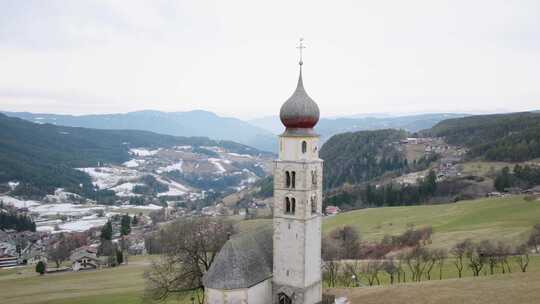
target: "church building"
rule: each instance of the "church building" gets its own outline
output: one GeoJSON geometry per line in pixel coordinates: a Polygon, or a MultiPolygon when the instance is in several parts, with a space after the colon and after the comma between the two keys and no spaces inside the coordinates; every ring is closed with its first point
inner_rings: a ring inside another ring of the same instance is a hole
{"type": "Polygon", "coordinates": [[[279,136],[279,157],[274,164],[274,189],[273,228],[263,228],[231,238],[223,247],[203,280],[205,287],[206,304],[313,304],[322,302],[321,244],[322,200],[322,160],[318,157],[319,137],[313,130],[319,119],[319,108],[304,89],[302,77],[302,59],[300,59],[300,73],[296,89],[292,95],[281,107],[280,118],[285,127],[284,133],[279,136]]]}

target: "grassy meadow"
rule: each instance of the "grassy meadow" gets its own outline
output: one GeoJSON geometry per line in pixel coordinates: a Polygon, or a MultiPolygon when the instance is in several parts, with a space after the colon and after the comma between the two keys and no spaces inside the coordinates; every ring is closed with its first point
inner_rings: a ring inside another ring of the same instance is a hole
{"type": "Polygon", "coordinates": [[[502,198],[490,198],[447,204],[400,207],[373,208],[353,211],[326,218],[323,225],[323,233],[327,233],[335,228],[345,225],[350,225],[358,229],[363,239],[368,240],[380,240],[385,234],[396,235],[402,233],[410,224],[416,227],[433,226],[433,247],[449,248],[459,241],[468,238],[478,241],[483,239],[502,240],[515,244],[525,241],[534,224],[540,223],[540,201],[526,201],[521,195],[502,198]]]}
{"type": "MultiPolygon", "coordinates": [[[[143,273],[150,264],[151,257],[131,257],[128,265],[119,267],[94,271],[68,272],[40,276],[35,273],[32,266],[0,270],[0,277],[1,303],[11,303],[24,304],[28,303],[67,304],[89,304],[93,303],[108,304],[135,304],[142,303],[142,296],[144,288],[143,273]]],[[[173,299],[165,303],[189,303],[187,297],[179,300],[173,299]]]]}

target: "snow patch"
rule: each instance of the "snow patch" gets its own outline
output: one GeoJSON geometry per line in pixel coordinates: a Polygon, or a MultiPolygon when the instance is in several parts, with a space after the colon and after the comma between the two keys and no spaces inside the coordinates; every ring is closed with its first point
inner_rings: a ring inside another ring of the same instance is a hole
{"type": "Polygon", "coordinates": [[[38,213],[43,216],[44,215],[54,215],[58,214],[65,215],[82,215],[90,213],[96,210],[101,210],[105,208],[103,206],[93,205],[89,206],[70,204],[72,203],[63,203],[59,204],[47,204],[31,207],[29,211],[38,213]]]}
{"type": "Polygon", "coordinates": [[[212,163],[216,168],[217,169],[217,173],[225,173],[226,171],[226,170],[221,163],[223,160],[215,158],[209,158],[208,161],[212,163]]]}
{"type": "Polygon", "coordinates": [[[81,232],[86,231],[92,228],[102,226],[106,224],[108,220],[107,218],[99,218],[95,219],[83,219],[69,222],[59,225],[59,228],[64,231],[70,231],[81,232]]]}
{"type": "Polygon", "coordinates": [[[27,200],[20,200],[16,198],[9,196],[0,196],[0,201],[1,201],[5,204],[10,205],[16,208],[27,208],[40,205],[37,201],[27,200]]]}
{"type": "Polygon", "coordinates": [[[14,181],[10,181],[9,183],[8,181],[8,186],[9,186],[11,190],[15,190],[16,187],[19,186],[20,182],[14,181]]]}
{"type": "Polygon", "coordinates": [[[183,165],[183,161],[181,159],[179,162],[169,165],[165,167],[161,167],[156,170],[156,172],[160,173],[167,172],[178,171],[183,172],[182,165],[183,165]]]}
{"type": "Polygon", "coordinates": [[[139,159],[132,159],[128,161],[127,161],[122,164],[124,167],[131,168],[139,167],[141,165],[145,163],[145,160],[139,159]]]}
{"type": "Polygon", "coordinates": [[[246,158],[254,158],[250,155],[246,154],[241,154],[235,153],[229,152],[231,153],[226,153],[232,156],[246,158]]]}
{"type": "Polygon", "coordinates": [[[129,152],[133,155],[145,157],[143,156],[151,156],[156,154],[162,149],[150,150],[143,148],[131,148],[129,152]]]}
{"type": "Polygon", "coordinates": [[[139,183],[135,183],[128,182],[121,184],[109,189],[115,192],[117,196],[123,197],[138,196],[140,195],[138,194],[133,193],[133,188],[136,186],[142,186],[145,184],[139,183]]]}
{"type": "Polygon", "coordinates": [[[124,168],[99,167],[97,168],[77,168],[77,169],[90,175],[93,181],[93,184],[100,189],[105,189],[113,187],[119,183],[122,180],[138,178],[140,174],[135,170],[128,169],[124,168]]]}
{"type": "Polygon", "coordinates": [[[141,206],[133,205],[123,205],[116,208],[121,209],[132,209],[149,210],[159,210],[163,208],[164,207],[153,204],[150,204],[148,205],[141,206]]]}

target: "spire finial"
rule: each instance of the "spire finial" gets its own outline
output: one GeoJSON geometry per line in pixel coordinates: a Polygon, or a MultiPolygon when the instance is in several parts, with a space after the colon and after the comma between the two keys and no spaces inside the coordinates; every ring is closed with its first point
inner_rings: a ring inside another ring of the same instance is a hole
{"type": "Polygon", "coordinates": [[[302,55],[304,47],[305,48],[306,48],[303,44],[303,42],[304,38],[300,38],[299,41],[299,46],[298,44],[297,49],[299,49],[299,65],[302,66],[303,64],[302,55]]]}

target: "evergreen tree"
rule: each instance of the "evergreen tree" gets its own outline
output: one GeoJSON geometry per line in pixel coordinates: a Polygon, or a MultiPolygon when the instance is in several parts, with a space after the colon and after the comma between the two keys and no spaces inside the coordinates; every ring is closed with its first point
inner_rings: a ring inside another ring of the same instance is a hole
{"type": "Polygon", "coordinates": [[[109,220],[102,228],[101,230],[101,234],[100,238],[103,240],[108,240],[108,241],[112,240],[113,229],[112,228],[112,224],[109,220]]]}
{"type": "Polygon", "coordinates": [[[35,269],[37,273],[40,273],[38,274],[42,275],[44,274],[46,270],[46,266],[44,262],[43,261],[39,261],[36,265],[36,269],[35,269]]]}
{"type": "Polygon", "coordinates": [[[501,172],[496,178],[494,182],[494,186],[497,190],[502,192],[503,191],[508,188],[512,186],[512,177],[511,179],[510,171],[508,167],[504,167],[501,172]]]}
{"type": "Polygon", "coordinates": [[[122,236],[129,235],[131,231],[131,217],[127,214],[126,214],[122,216],[121,223],[121,234],[122,236]]]}
{"type": "Polygon", "coordinates": [[[121,250],[117,250],[116,253],[116,261],[118,265],[121,265],[122,264],[124,259],[123,252],[121,250]]]}

